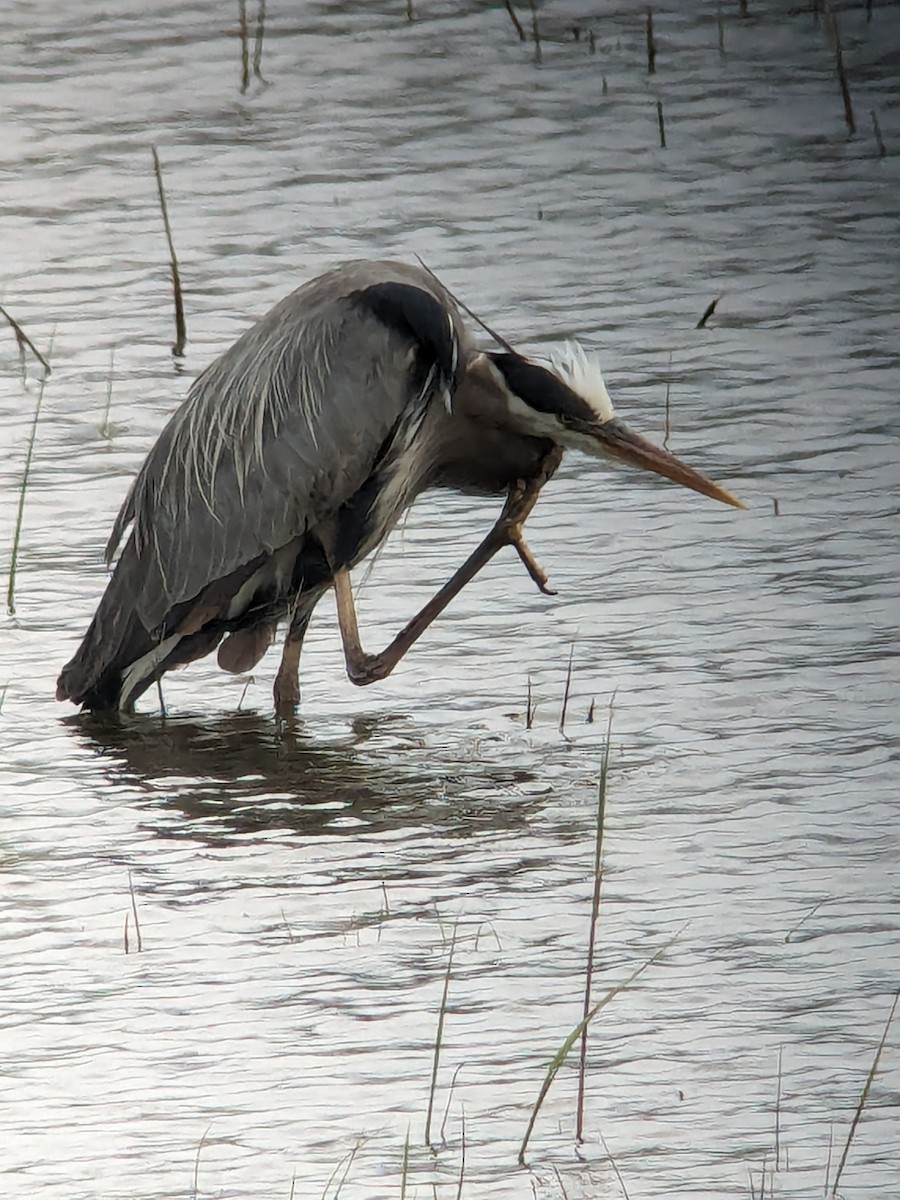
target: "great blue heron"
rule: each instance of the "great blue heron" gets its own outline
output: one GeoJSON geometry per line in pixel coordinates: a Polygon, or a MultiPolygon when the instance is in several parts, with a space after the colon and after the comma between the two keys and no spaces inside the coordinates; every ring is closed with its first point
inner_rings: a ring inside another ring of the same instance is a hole
{"type": "Polygon", "coordinates": [[[477,349],[453,297],[427,269],[393,262],[353,262],[314,279],[279,303],[199,376],[155,443],[128,493],[106,546],[109,563],[130,524],[132,528],[83,643],[59,677],[57,695],[91,709],[131,711],[138,696],[167,671],[218,649],[218,663],[229,672],[246,673],[261,659],[284,618],[290,621],[274,689],[276,712],[286,717],[297,705],[300,649],[314,606],[334,586],[349,678],[359,685],[386,677],[428,624],[502,546],[513,545],[539,587],[547,582],[522,539],[521,526],[567,447],[643,467],[724,503],[741,506],[728,492],[628,428],[616,416],[598,369],[575,345],[541,365],[509,348],[483,352],[477,349]],[[475,494],[508,494],[501,517],[465,564],[381,655],[366,655],[361,647],[349,579],[349,570],[379,545],[422,490],[437,486],[475,494]]]}

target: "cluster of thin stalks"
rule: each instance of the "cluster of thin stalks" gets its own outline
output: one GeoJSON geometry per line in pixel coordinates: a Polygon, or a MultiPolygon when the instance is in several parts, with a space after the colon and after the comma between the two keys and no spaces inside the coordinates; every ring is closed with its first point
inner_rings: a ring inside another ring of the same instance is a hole
{"type": "MultiPolygon", "coordinates": [[[[575,642],[570,647],[558,719],[558,730],[562,738],[567,742],[573,741],[565,729],[570,713],[575,656],[575,642]]],[[[531,674],[526,676],[525,726],[527,730],[533,729],[538,709],[538,703],[535,695],[531,674]]],[[[595,719],[596,701],[592,696],[583,718],[584,724],[593,724],[595,719]]]]}
{"type": "MultiPolygon", "coordinates": [[[[882,1055],[894,1018],[900,996],[899,990],[894,994],[881,1036],[859,1095],[837,1165],[833,1164],[834,1146],[834,1128],[830,1128],[827,1157],[825,1165],[823,1195],[826,1200],[839,1200],[839,1186],[850,1156],[857,1132],[868,1104],[873,1083],[878,1071],[882,1055]]],[[[775,1200],[779,1193],[779,1179],[788,1166],[782,1135],[783,1047],[778,1051],[774,1131],[774,1144],[771,1161],[764,1160],[758,1171],[748,1171],[748,1193],[750,1200],[775,1200]]],[[[791,940],[789,934],[784,941],[791,940]]]]}
{"type": "MultiPolygon", "coordinates": [[[[578,1085],[575,1116],[576,1141],[584,1141],[589,1026],[614,998],[629,987],[665,953],[675,939],[671,939],[598,999],[593,996],[595,949],[599,924],[603,869],[603,845],[609,771],[613,708],[611,701],[598,783],[592,879],[593,883],[588,929],[584,988],[581,1019],[565,1036],[548,1063],[520,1144],[518,1159],[520,1165],[526,1165],[526,1153],[544,1102],[560,1070],[578,1045],[578,1085]]],[[[432,1058],[431,1081],[424,1128],[424,1143],[434,1149],[432,1128],[451,988],[454,959],[458,944],[458,925],[450,940],[437,1019],[432,1058]]],[[[457,1067],[452,1080],[440,1136],[442,1140],[451,1098],[461,1068],[457,1067]]],[[[617,1167],[610,1155],[610,1160],[626,1198],[628,1194],[617,1167]]],[[[462,1196],[463,1174],[461,1166],[458,1195],[462,1196]]],[[[571,657],[567,683],[571,684],[571,657]]],[[[404,1154],[404,1164],[408,1164],[408,1153],[404,1154]]]]}
{"type": "MultiPolygon", "coordinates": [[[[842,101],[844,121],[851,136],[857,132],[857,124],[844,57],[844,49],[836,13],[830,0],[813,0],[812,13],[816,23],[822,18],[834,60],[835,73],[842,101]]],[[[521,19],[512,0],[500,0],[507,13],[516,36],[521,43],[532,41],[535,62],[540,65],[543,60],[543,40],[535,0],[528,0],[528,19],[521,19]]],[[[656,76],[659,50],[652,6],[648,6],[645,13],[646,68],[648,77],[656,76]]],[[[716,7],[717,49],[722,60],[726,59],[726,18],[722,5],[716,7]]],[[[569,28],[574,41],[582,41],[582,35],[592,54],[597,52],[595,30],[575,24],[569,28]]],[[[667,149],[666,123],[662,98],[656,98],[655,104],[659,149],[667,149]]],[[[877,153],[882,158],[887,152],[877,115],[873,108],[870,112],[877,153]]],[[[737,17],[744,22],[751,16],[748,0],[737,0],[737,17]]],[[[871,0],[866,0],[866,21],[871,22],[873,5],[871,0]]],[[[606,75],[602,79],[602,95],[609,94],[606,75]]],[[[412,20],[412,0],[408,0],[407,15],[412,20]]]]}

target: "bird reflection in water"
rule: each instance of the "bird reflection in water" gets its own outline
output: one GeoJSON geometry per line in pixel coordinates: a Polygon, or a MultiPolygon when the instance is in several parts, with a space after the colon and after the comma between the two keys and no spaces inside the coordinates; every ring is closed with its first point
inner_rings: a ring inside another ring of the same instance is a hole
{"type": "Polygon", "coordinates": [[[77,740],[99,754],[112,785],[151,793],[153,809],[176,810],[180,819],[174,828],[166,823],[166,835],[199,838],[207,842],[227,841],[236,835],[282,830],[308,834],[355,834],[421,826],[439,828],[443,835],[470,834],[473,828],[514,828],[523,825],[542,797],[518,790],[534,778],[526,767],[473,759],[461,762],[457,748],[452,761],[442,763],[433,746],[425,746],[401,716],[371,717],[353,723],[348,737],[330,742],[316,740],[291,725],[279,726],[264,716],[248,713],[210,719],[146,717],[125,722],[87,713],[67,719],[66,725],[77,740]]]}

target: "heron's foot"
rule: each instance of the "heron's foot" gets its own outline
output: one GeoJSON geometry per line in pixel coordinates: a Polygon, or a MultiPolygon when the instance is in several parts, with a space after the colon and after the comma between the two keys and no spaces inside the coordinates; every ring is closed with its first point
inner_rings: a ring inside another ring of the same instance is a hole
{"type": "Polygon", "coordinates": [[[386,654],[370,654],[361,653],[359,657],[348,658],[346,664],[348,677],[351,683],[359,687],[367,686],[373,683],[382,681],[390,675],[396,665],[396,660],[388,658],[386,654]]]}
{"type": "Polygon", "coordinates": [[[558,594],[555,588],[549,587],[549,577],[542,567],[537,563],[519,528],[517,536],[511,537],[511,542],[530,576],[543,594],[552,596],[558,594]]]}
{"type": "Polygon", "coordinates": [[[295,673],[279,669],[273,687],[273,693],[274,707],[276,718],[281,721],[289,721],[293,719],[300,702],[299,682],[295,673]]]}
{"type": "Polygon", "coordinates": [[[555,446],[545,456],[538,472],[530,478],[516,481],[509,489],[507,499],[493,532],[502,544],[512,544],[532,579],[544,594],[555,595],[555,591],[549,587],[547,573],[538,564],[524,538],[522,527],[533,509],[544,485],[555,472],[561,462],[562,452],[555,446]]]}

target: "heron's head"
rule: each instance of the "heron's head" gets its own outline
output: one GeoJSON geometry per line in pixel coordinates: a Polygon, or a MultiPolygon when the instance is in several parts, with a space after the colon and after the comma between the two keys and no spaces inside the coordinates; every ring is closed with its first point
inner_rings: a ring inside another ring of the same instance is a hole
{"type": "Polygon", "coordinates": [[[483,356],[485,368],[491,373],[495,387],[500,391],[510,418],[521,432],[550,440],[564,448],[578,450],[595,457],[609,458],[650,471],[719,501],[740,508],[745,507],[741,501],[664,449],[632,430],[616,415],[597,363],[577,343],[571,343],[550,353],[544,362],[534,361],[512,352],[489,352],[483,356]]]}

